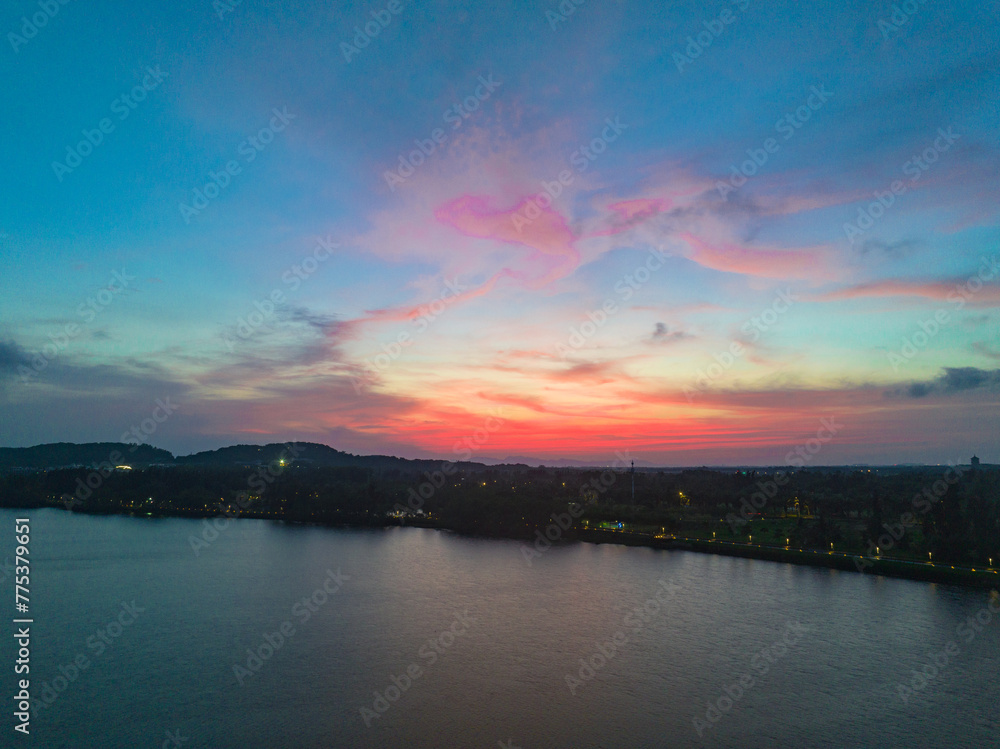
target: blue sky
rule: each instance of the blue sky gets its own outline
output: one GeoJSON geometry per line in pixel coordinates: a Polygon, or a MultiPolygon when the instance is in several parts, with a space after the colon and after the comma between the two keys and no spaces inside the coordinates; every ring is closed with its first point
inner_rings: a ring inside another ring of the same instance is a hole
{"type": "Polygon", "coordinates": [[[16,0],[1,14],[0,85],[9,115],[0,145],[0,251],[0,443],[114,440],[170,396],[181,405],[147,440],[178,453],[237,442],[308,439],[354,452],[446,457],[499,408],[506,419],[481,454],[603,459],[624,446],[651,463],[777,463],[831,414],[849,424],[817,461],[942,462],[979,454],[998,463],[998,332],[998,94],[997,3],[845,3],[830,7],[787,3],[520,2],[496,7],[446,3],[358,3],[268,4],[71,2],[53,6],[16,0]],[[654,248],[667,258],[626,298],[617,290],[654,248]],[[379,33],[347,60],[343,49],[367,23],[379,33]],[[595,328],[578,347],[558,348],[587,322],[595,328]],[[617,310],[597,326],[592,313],[610,300],[617,310]],[[558,195],[537,197],[564,175],[558,195]],[[114,292],[113,273],[134,279],[114,292]]]}

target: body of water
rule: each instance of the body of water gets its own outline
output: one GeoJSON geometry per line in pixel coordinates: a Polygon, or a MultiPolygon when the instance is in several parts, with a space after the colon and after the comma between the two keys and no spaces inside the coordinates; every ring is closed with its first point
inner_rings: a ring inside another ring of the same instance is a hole
{"type": "MultiPolygon", "coordinates": [[[[13,731],[14,638],[6,637],[0,651],[7,708],[2,746],[87,748],[183,746],[219,749],[353,747],[740,747],[992,747],[1000,745],[1000,606],[997,593],[706,554],[584,544],[553,548],[529,560],[518,542],[474,539],[423,529],[343,530],[239,519],[210,532],[208,520],[78,516],[56,510],[0,512],[0,560],[14,555],[14,517],[31,517],[31,691],[51,703],[37,708],[28,740],[13,731]]],[[[2,582],[13,619],[13,571],[4,569],[2,582]]]]}

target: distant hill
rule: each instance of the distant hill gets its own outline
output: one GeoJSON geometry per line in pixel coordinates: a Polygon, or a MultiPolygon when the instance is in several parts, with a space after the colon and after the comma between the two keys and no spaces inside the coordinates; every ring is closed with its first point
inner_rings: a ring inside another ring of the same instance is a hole
{"type": "Polygon", "coordinates": [[[24,448],[0,448],[0,467],[49,468],[83,465],[90,466],[108,462],[113,454],[118,453],[121,457],[115,461],[130,465],[174,464],[174,457],[170,452],[147,445],[139,445],[124,443],[105,443],[53,443],[24,448]]]}
{"type": "MultiPolygon", "coordinates": [[[[320,443],[301,442],[254,445],[240,444],[178,457],[165,450],[146,445],[101,442],[97,443],[53,443],[24,448],[0,448],[0,468],[32,468],[36,469],[99,465],[108,461],[116,451],[121,457],[116,461],[133,466],[166,465],[244,466],[249,465],[265,465],[283,458],[304,465],[339,467],[363,467],[410,472],[438,471],[445,459],[410,459],[381,455],[360,456],[341,451],[320,443]],[[292,455],[288,445],[293,445],[298,454],[292,455]]],[[[612,465],[620,470],[624,466],[612,459],[606,462],[566,459],[542,459],[525,456],[509,456],[502,459],[480,456],[478,462],[461,462],[462,468],[475,470],[493,466],[516,470],[543,465],[550,468],[603,468],[612,465]]],[[[927,467],[916,464],[901,464],[889,466],[806,466],[807,471],[836,472],[868,469],[879,473],[893,473],[923,470],[927,467]]],[[[700,470],[729,472],[743,470],[788,470],[788,466],[702,466],[700,470]]],[[[694,469],[680,467],[664,468],[642,460],[635,460],[637,471],[658,470],[671,472],[694,469]]],[[[999,466],[983,463],[980,470],[996,470],[999,466]]]]}
{"type": "Polygon", "coordinates": [[[222,465],[243,465],[266,464],[282,459],[321,466],[356,466],[384,462],[410,463],[404,459],[385,456],[358,456],[340,451],[323,444],[303,442],[273,443],[265,445],[236,445],[175,458],[177,464],[222,465]]]}
{"type": "MultiPolygon", "coordinates": [[[[349,466],[413,472],[435,471],[441,468],[442,460],[414,460],[382,455],[360,456],[340,451],[323,444],[302,442],[260,445],[235,445],[185,456],[173,456],[170,452],[150,446],[119,443],[62,443],[46,444],[25,448],[0,448],[0,468],[55,468],[77,466],[93,466],[108,462],[115,452],[121,454],[117,462],[135,466],[146,466],[152,464],[176,465],[231,466],[266,465],[283,459],[303,465],[344,467],[349,466]]],[[[462,463],[465,468],[484,468],[482,463],[462,463]]]]}

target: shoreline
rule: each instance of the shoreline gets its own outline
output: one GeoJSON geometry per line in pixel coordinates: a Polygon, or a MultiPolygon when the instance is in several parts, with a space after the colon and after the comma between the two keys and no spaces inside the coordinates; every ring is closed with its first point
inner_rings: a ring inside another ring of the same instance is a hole
{"type": "Polygon", "coordinates": [[[994,569],[957,567],[952,565],[915,562],[887,557],[870,557],[854,554],[807,549],[798,549],[689,538],[658,538],[613,531],[591,530],[579,532],[577,540],[598,544],[605,543],[673,550],[682,550],[719,555],[758,559],[775,562],[833,569],[860,574],[872,574],[880,576],[987,589],[1000,589],[1000,571],[994,569]]]}
{"type": "MultiPolygon", "coordinates": [[[[655,536],[633,532],[574,528],[563,535],[557,543],[573,542],[599,544],[610,544],[668,550],[680,550],[839,570],[848,572],[996,590],[1000,589],[1000,572],[996,569],[956,567],[952,565],[916,562],[888,557],[871,557],[843,552],[768,546],[673,536],[655,536]]],[[[197,510],[180,509],[154,512],[139,512],[68,510],[53,505],[36,505],[23,507],[7,507],[3,509],[20,510],[50,509],[89,515],[111,515],[140,518],[177,517],[191,519],[210,519],[214,518],[267,520],[274,522],[336,528],[424,528],[476,538],[515,540],[526,542],[534,540],[535,536],[476,532],[444,526],[431,521],[399,523],[379,518],[367,523],[348,519],[337,523],[279,517],[276,513],[258,512],[240,512],[229,516],[197,510]]]]}

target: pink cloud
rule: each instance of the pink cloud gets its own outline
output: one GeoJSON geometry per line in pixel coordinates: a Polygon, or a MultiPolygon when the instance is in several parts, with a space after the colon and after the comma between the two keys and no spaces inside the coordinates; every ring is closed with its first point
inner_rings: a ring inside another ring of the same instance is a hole
{"type": "Polygon", "coordinates": [[[913,297],[942,301],[965,298],[970,306],[982,306],[991,307],[1000,305],[1000,285],[983,285],[974,292],[967,279],[950,282],[919,282],[892,280],[862,284],[818,295],[814,298],[818,301],[835,301],[860,298],[913,297]]]}
{"type": "Polygon", "coordinates": [[[622,218],[627,221],[631,221],[637,217],[641,219],[654,215],[668,209],[671,205],[671,201],[666,199],[635,199],[631,200],[621,201],[610,205],[609,208],[619,213],[622,218]]]}
{"type": "Polygon", "coordinates": [[[672,200],[661,198],[638,198],[616,202],[607,206],[618,215],[612,217],[610,228],[604,229],[594,232],[587,236],[612,236],[629,230],[635,226],[669,209],[672,204],[672,200]]]}
{"type": "MultiPolygon", "coordinates": [[[[536,278],[525,279],[529,288],[539,288],[572,272],[580,263],[580,256],[574,245],[575,237],[562,215],[550,208],[540,208],[526,198],[509,210],[490,210],[486,197],[465,195],[440,207],[434,214],[439,221],[453,227],[466,236],[490,239],[512,244],[518,244],[536,250],[531,259],[541,260],[542,270],[536,278]]],[[[516,275],[511,270],[507,275],[516,275]]]]}
{"type": "Polygon", "coordinates": [[[753,249],[732,244],[711,245],[690,233],[681,233],[680,238],[688,244],[692,251],[690,259],[702,266],[716,270],[768,278],[807,278],[822,275],[829,267],[822,248],[811,248],[796,250],[762,249],[753,249]]]}
{"type": "MultiPolygon", "coordinates": [[[[365,317],[357,318],[343,324],[350,327],[356,327],[366,323],[393,322],[403,322],[417,318],[427,313],[430,302],[426,302],[421,304],[371,310],[365,310],[365,317]]],[[[473,289],[441,298],[442,302],[448,307],[488,294],[502,277],[520,278],[521,274],[505,269],[497,273],[483,284],[473,289]]]]}

